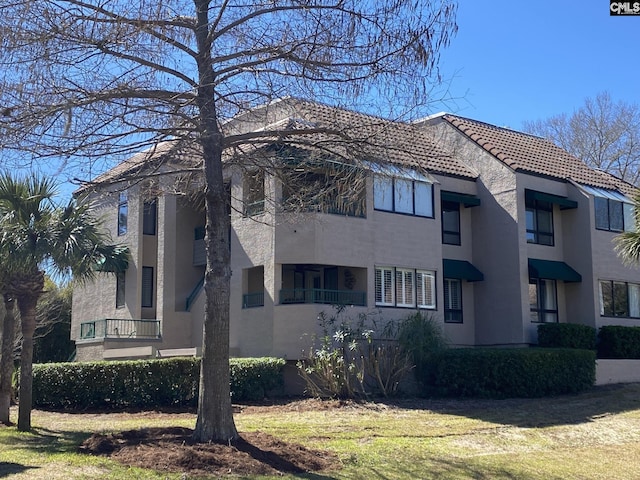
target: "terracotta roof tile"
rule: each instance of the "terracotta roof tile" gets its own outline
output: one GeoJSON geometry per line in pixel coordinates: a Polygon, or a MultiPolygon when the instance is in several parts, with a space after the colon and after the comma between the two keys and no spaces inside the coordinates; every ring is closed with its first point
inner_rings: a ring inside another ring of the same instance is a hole
{"type": "Polygon", "coordinates": [[[553,143],[543,138],[474,120],[446,113],[442,118],[503,163],[516,171],[525,172],[565,180],[570,180],[577,183],[605,189],[618,190],[628,195],[633,195],[634,187],[608,173],[591,168],[581,161],[553,143]]]}
{"type": "MultiPolygon", "coordinates": [[[[316,149],[322,152],[363,161],[376,162],[388,162],[433,173],[476,179],[477,174],[435,144],[426,130],[405,122],[397,122],[309,101],[292,98],[285,98],[246,113],[225,123],[222,127],[226,134],[225,159],[230,161],[235,154],[245,155],[253,149],[275,143],[287,143],[299,148],[316,149]],[[298,135],[298,131],[314,129],[313,135],[298,135]]],[[[166,141],[153,148],[137,154],[96,178],[91,184],[81,187],[79,191],[103,182],[130,179],[146,166],[170,163],[175,167],[186,161],[191,169],[198,161],[198,148],[192,145],[185,154],[185,144],[176,148],[177,142],[166,141]]]]}

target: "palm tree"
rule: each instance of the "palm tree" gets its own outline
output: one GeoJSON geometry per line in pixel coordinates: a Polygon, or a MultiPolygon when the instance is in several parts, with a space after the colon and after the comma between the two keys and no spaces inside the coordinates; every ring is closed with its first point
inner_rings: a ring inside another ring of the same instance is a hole
{"type": "Polygon", "coordinates": [[[6,260],[4,265],[6,274],[5,290],[17,303],[21,318],[22,336],[20,375],[18,430],[27,431],[31,429],[33,337],[36,326],[36,305],[44,292],[45,280],[45,270],[53,275],[72,276],[75,282],[93,278],[98,273],[96,267],[101,264],[104,270],[115,271],[124,270],[127,265],[127,251],[110,244],[100,227],[100,221],[91,216],[88,204],[79,204],[73,200],[64,208],[57,207],[53,200],[56,193],[55,184],[51,180],[37,176],[18,178],[6,173],[0,176],[0,251],[6,260]]]}
{"type": "Polygon", "coordinates": [[[627,265],[640,265],[640,194],[634,198],[634,222],[635,230],[623,232],[614,239],[615,245],[615,250],[617,253],[627,265]]]}

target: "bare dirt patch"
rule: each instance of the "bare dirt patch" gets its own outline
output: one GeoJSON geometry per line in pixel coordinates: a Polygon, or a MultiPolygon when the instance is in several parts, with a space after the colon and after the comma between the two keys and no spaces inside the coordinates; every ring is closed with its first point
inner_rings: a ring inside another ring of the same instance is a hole
{"type": "Polygon", "coordinates": [[[188,473],[192,475],[276,475],[284,473],[322,472],[339,469],[341,464],[336,455],[330,452],[310,449],[300,445],[283,442],[272,436],[258,432],[241,434],[241,438],[226,444],[209,443],[205,444],[194,443],[191,438],[192,430],[187,428],[174,427],[133,430],[107,435],[94,434],[81,445],[80,450],[85,453],[108,456],[124,464],[162,471],[188,473]]]}

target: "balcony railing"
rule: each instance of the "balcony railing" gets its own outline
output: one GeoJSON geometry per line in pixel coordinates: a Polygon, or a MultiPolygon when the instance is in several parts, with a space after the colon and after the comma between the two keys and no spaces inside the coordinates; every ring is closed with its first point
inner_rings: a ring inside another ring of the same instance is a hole
{"type": "Polygon", "coordinates": [[[345,290],[311,289],[284,289],[280,291],[280,304],[298,304],[302,303],[309,304],[353,305],[356,306],[366,306],[366,292],[359,291],[345,290]]]}
{"type": "Polygon", "coordinates": [[[264,292],[253,293],[243,294],[242,308],[251,308],[260,307],[264,306],[264,292]]]}
{"type": "Polygon", "coordinates": [[[160,320],[126,319],[102,319],[89,322],[83,322],[80,326],[80,339],[109,338],[125,338],[148,339],[156,339],[161,337],[160,332],[160,320]]]}

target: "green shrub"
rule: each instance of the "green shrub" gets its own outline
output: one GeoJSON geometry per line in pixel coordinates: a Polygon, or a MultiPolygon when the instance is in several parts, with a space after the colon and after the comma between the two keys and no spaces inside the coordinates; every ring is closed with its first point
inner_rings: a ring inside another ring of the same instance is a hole
{"type": "MultiPolygon", "coordinates": [[[[172,406],[196,406],[199,384],[200,360],[195,358],[174,358],[170,359],[76,363],[46,364],[33,365],[33,406],[41,408],[70,408],[75,409],[98,408],[152,408],[172,406]]],[[[232,359],[230,363],[231,390],[234,401],[250,400],[264,397],[266,393],[280,388],[283,384],[282,371],[285,361],[281,359],[265,358],[261,359],[232,359]]]]}
{"type": "Polygon", "coordinates": [[[391,336],[397,339],[399,345],[410,357],[415,367],[415,372],[416,378],[424,383],[429,383],[431,375],[432,357],[435,354],[444,350],[448,347],[446,340],[443,334],[441,324],[430,315],[417,312],[410,315],[406,318],[396,323],[391,323],[389,328],[391,336]]]}
{"type": "Polygon", "coordinates": [[[557,323],[548,323],[538,325],[538,346],[546,348],[566,348],[596,350],[596,329],[589,326],[579,324],[557,323]]]}
{"type": "Polygon", "coordinates": [[[640,327],[614,326],[604,326],[600,328],[598,335],[598,354],[599,358],[625,359],[640,359],[640,327]]]}
{"type": "Polygon", "coordinates": [[[437,392],[447,395],[458,396],[501,398],[512,397],[537,397],[582,391],[591,387],[595,380],[595,352],[590,350],[529,348],[495,349],[470,348],[445,350],[433,356],[433,376],[430,382],[437,392]]]}

